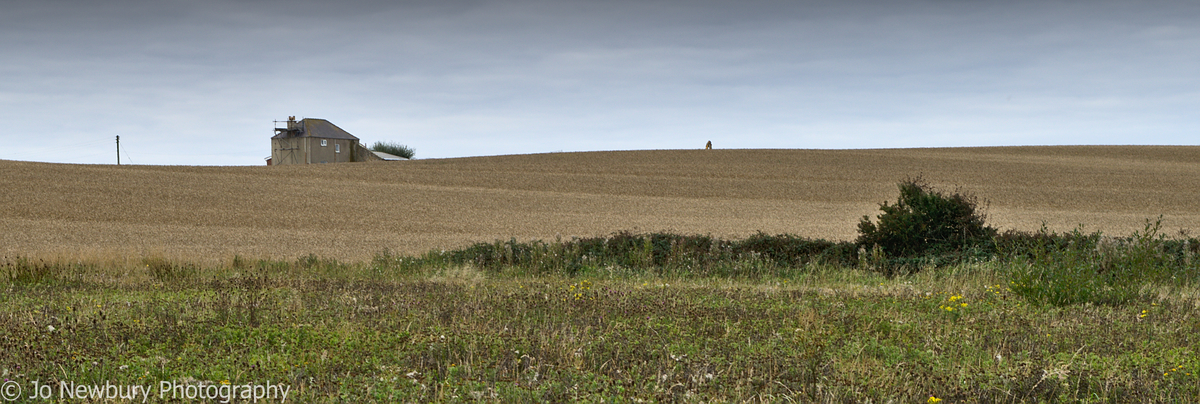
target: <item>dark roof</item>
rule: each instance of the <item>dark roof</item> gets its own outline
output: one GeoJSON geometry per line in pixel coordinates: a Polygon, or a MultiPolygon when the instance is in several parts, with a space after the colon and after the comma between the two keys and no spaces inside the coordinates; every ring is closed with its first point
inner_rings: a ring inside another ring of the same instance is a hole
{"type": "Polygon", "coordinates": [[[358,138],[350,134],[344,130],[328,121],[323,119],[313,118],[305,118],[300,121],[302,130],[290,136],[287,130],[277,130],[277,134],[272,138],[301,137],[305,137],[358,140],[358,138]]]}

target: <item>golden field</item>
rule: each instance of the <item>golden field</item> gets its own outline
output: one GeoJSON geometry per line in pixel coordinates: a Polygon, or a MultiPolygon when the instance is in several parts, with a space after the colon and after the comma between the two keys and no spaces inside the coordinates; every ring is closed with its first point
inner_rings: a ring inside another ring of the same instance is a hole
{"type": "Polygon", "coordinates": [[[878,213],[878,203],[897,198],[896,182],[917,174],[946,191],[959,187],[986,201],[989,223],[1001,229],[1037,230],[1044,221],[1052,230],[1066,231],[1083,223],[1085,230],[1124,235],[1143,228],[1146,220],[1163,216],[1164,230],[1200,229],[1200,146],[1057,146],[1035,147],[851,150],[691,150],[560,153],[326,165],[221,167],[80,165],[0,161],[0,226],[2,255],[44,257],[152,255],[193,260],[226,260],[236,254],[252,258],[293,258],[305,254],[359,261],[385,249],[411,254],[483,241],[606,235],[623,229],[638,232],[666,231],[741,238],[757,231],[846,240],[855,238],[857,219],[878,213]]]}

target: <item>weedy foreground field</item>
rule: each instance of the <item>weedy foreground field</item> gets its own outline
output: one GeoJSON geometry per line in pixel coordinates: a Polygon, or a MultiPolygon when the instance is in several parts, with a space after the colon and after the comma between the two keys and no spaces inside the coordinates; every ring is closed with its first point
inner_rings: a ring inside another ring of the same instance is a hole
{"type": "Polygon", "coordinates": [[[237,256],[285,259],[308,253],[360,262],[385,249],[416,255],[432,249],[453,249],[478,241],[517,239],[522,240],[601,236],[625,230],[743,238],[760,231],[770,234],[787,233],[832,240],[853,239],[855,219],[875,212],[878,203],[893,197],[895,181],[920,174],[942,188],[964,187],[988,202],[989,221],[1001,228],[1036,231],[1044,221],[1052,231],[1067,231],[1082,223],[1109,234],[1128,234],[1141,228],[1144,219],[1163,215],[1167,229],[1200,229],[1200,147],[1085,146],[870,150],[695,150],[562,153],[311,166],[211,167],[76,165],[0,161],[0,231],[5,235],[0,254],[45,257],[160,256],[192,262],[222,262],[237,256]]]}
{"type": "Polygon", "coordinates": [[[1194,402],[1200,398],[1200,364],[1195,336],[1200,335],[1200,291],[1195,280],[1144,284],[1135,299],[1119,304],[1037,305],[1014,292],[1012,272],[1021,265],[995,261],[962,264],[890,279],[874,271],[815,263],[781,268],[756,257],[731,261],[745,276],[657,276],[654,270],[605,265],[579,271],[573,276],[536,275],[528,269],[450,264],[449,256],[404,257],[384,254],[369,263],[349,264],[310,256],[293,261],[234,260],[219,266],[201,266],[152,258],[128,267],[10,260],[0,302],[0,370],[6,380],[27,388],[37,383],[158,385],[164,382],[198,385],[284,384],[291,389],[290,402],[886,402],[1011,403],[1035,402],[1154,403],[1194,402]]]}

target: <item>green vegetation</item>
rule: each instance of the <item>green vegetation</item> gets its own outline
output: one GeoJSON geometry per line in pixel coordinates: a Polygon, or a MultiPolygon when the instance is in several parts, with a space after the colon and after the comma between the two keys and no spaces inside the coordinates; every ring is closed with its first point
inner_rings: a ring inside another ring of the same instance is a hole
{"type": "MultiPolygon", "coordinates": [[[[928,237],[918,253],[884,246],[868,236],[853,244],[762,233],[738,241],[696,235],[615,233],[611,236],[552,241],[497,241],[410,257],[383,251],[369,262],[347,263],[309,255],[292,261],[234,259],[222,265],[204,266],[149,257],[134,267],[6,258],[0,296],[0,374],[22,386],[60,382],[132,384],[183,383],[238,384],[271,382],[291,386],[294,402],[568,402],[1029,402],[1190,402],[1200,398],[1200,360],[1194,340],[1200,329],[1200,271],[1196,238],[1167,238],[1153,221],[1142,231],[1122,239],[1082,232],[973,232],[971,237],[928,237]]],[[[942,201],[913,202],[912,196],[956,199],[928,189],[903,194],[902,200],[881,216],[876,235],[890,232],[891,215],[914,215],[942,201]]]]}
{"type": "Polygon", "coordinates": [[[899,257],[917,257],[941,254],[953,251],[959,251],[984,242],[996,235],[996,230],[985,225],[985,216],[977,210],[977,201],[975,197],[958,192],[948,195],[944,195],[927,184],[920,178],[905,180],[899,185],[900,195],[895,204],[881,203],[880,208],[884,213],[879,216],[877,225],[864,215],[858,226],[860,235],[856,243],[866,246],[877,246],[889,255],[899,257]]]}
{"type": "Polygon", "coordinates": [[[370,150],[374,151],[383,152],[408,159],[412,159],[415,155],[415,149],[409,147],[405,145],[393,142],[387,142],[377,141],[371,146],[370,150]]]}
{"type": "Polygon", "coordinates": [[[1085,234],[1078,229],[1068,234],[1048,235],[1044,230],[1036,236],[1015,243],[1009,239],[1006,245],[1024,253],[1013,258],[1015,262],[1022,263],[1012,273],[1013,291],[1035,304],[1049,304],[1060,306],[1084,303],[1119,305],[1145,298],[1140,295],[1153,285],[1185,285],[1197,281],[1196,259],[1199,246],[1196,239],[1185,237],[1170,239],[1160,232],[1161,220],[1153,222],[1148,221],[1144,230],[1125,238],[1104,237],[1099,233],[1085,234]]]}
{"type": "Polygon", "coordinates": [[[1017,266],[1000,261],[959,264],[890,279],[879,272],[812,261],[789,270],[753,254],[712,268],[727,275],[685,276],[680,267],[663,275],[650,260],[636,266],[584,265],[574,274],[540,274],[532,268],[451,263],[460,250],[413,258],[382,254],[370,263],[344,263],[308,256],[292,262],[242,260],[209,269],[148,259],[141,270],[14,261],[5,265],[10,279],[0,300],[0,366],[6,377],[28,386],[34,379],[44,383],[271,382],[292,385],[296,402],[393,401],[676,401],[876,401],[921,402],[931,395],[952,402],[1181,402],[1200,395],[1200,364],[1192,340],[1200,325],[1195,318],[1196,280],[1146,284],[1140,297],[1114,305],[1033,305],[1010,285],[1017,266]],[[21,273],[54,273],[31,278],[21,273]]]}

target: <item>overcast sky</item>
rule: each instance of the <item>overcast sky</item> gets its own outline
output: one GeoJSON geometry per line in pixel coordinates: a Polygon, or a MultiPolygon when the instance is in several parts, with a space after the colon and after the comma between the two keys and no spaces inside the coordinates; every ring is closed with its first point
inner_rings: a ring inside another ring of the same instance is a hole
{"type": "Polygon", "coordinates": [[[1200,145],[1200,1],[983,1],[979,0],[883,1],[378,1],[107,1],[5,0],[0,12],[0,140],[0,159],[115,164],[114,136],[121,135],[122,164],[261,165],[269,154],[274,122],[291,116],[325,118],[367,142],[392,141],[412,146],[420,158],[568,151],[701,148],[710,139],[717,148],[873,148],[958,146],[1090,144],[1200,145]]]}

